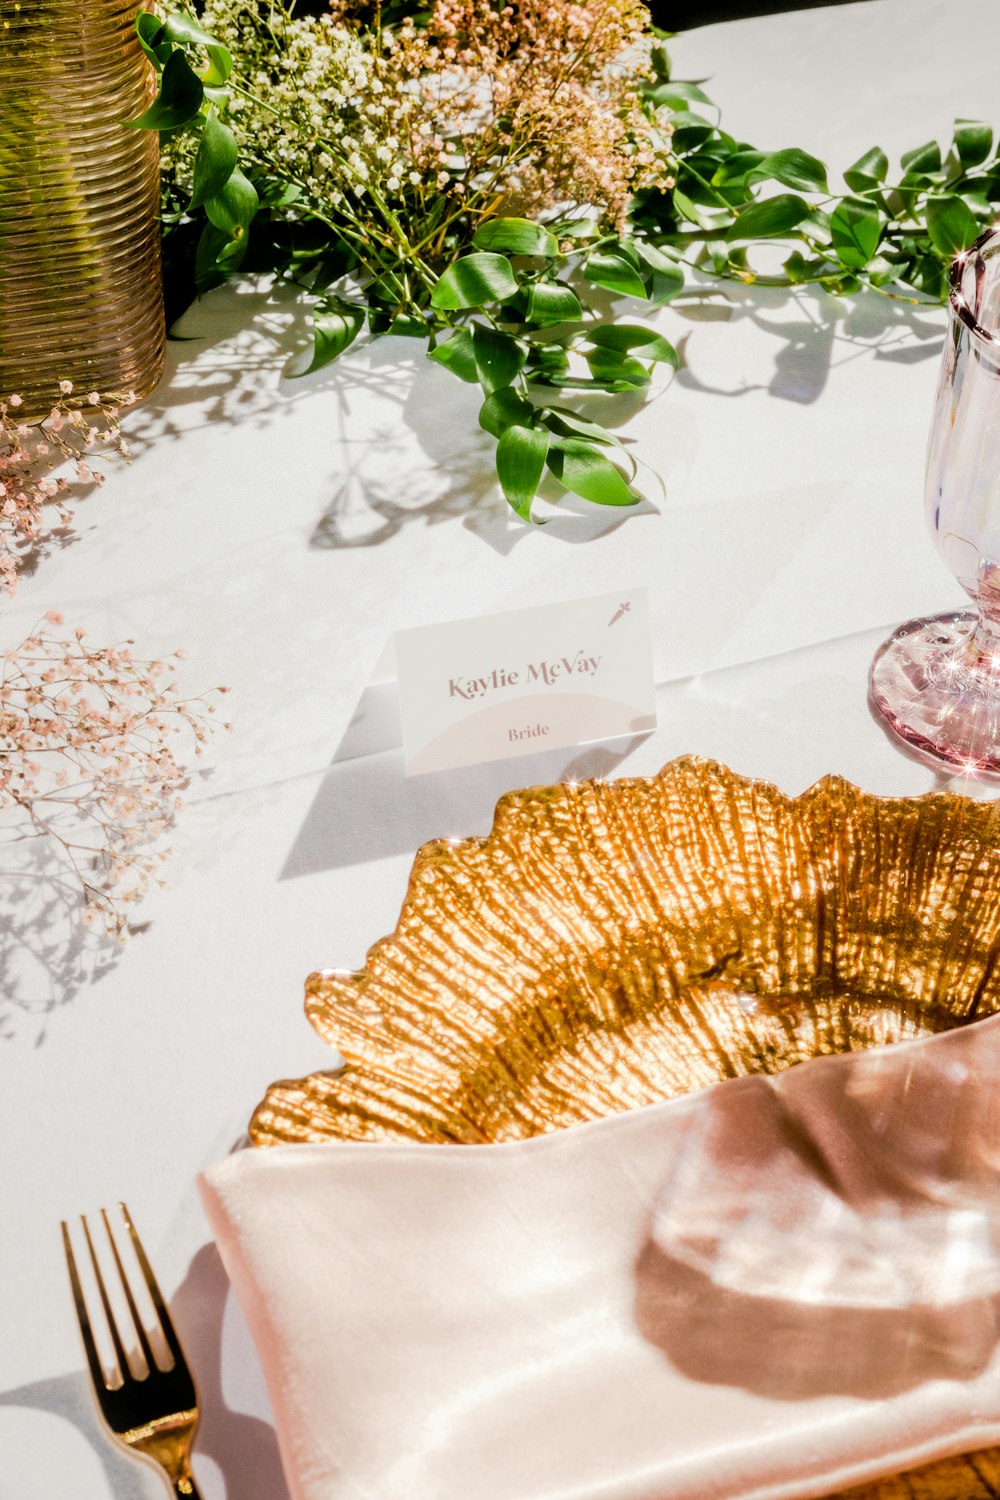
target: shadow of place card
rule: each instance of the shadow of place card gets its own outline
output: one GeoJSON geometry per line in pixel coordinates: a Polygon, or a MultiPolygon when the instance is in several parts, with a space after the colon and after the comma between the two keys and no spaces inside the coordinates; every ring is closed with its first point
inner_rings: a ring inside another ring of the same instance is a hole
{"type": "Polygon", "coordinates": [[[404,756],[408,776],[650,731],[657,726],[647,591],[639,589],[409,629],[395,635],[404,756]]]}

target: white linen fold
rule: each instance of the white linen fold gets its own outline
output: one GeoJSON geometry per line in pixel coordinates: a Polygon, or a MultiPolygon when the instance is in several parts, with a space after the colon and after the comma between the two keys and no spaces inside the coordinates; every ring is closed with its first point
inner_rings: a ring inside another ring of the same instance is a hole
{"type": "Polygon", "coordinates": [[[775,1077],[738,1079],[680,1099],[512,1145],[470,1146],[335,1143],[242,1151],[210,1169],[201,1182],[206,1210],[265,1367],[292,1500],[806,1500],[867,1478],[1000,1441],[1000,1018],[918,1042],[812,1062],[775,1077]]]}

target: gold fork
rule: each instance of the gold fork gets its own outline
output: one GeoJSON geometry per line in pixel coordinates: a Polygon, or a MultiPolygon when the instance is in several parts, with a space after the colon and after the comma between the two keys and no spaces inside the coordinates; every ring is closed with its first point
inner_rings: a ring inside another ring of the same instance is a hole
{"type": "MultiPolygon", "coordinates": [[[[116,1383],[109,1385],[95,1340],[66,1221],[61,1224],[68,1271],[84,1346],[100,1411],[110,1432],[129,1449],[153,1460],[164,1470],[176,1497],[201,1500],[190,1470],[190,1449],[199,1418],[194,1382],[156,1280],[124,1202],[119,1208],[158,1321],[162,1337],[171,1359],[168,1369],[155,1357],[105,1209],[101,1213],[113,1260],[147,1373],[137,1375],[130,1365],[119,1324],[116,1320],[85,1215],[80,1217],[104,1317],[117,1360],[116,1383]]],[[[132,1343],[127,1327],[123,1338],[132,1343]]]]}

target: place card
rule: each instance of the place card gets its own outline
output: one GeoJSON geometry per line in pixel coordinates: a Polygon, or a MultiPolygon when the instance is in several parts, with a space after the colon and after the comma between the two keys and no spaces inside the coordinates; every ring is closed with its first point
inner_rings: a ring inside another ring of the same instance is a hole
{"type": "Polygon", "coordinates": [[[649,731],[656,726],[655,692],[647,590],[639,589],[409,629],[395,635],[404,754],[408,776],[649,731]]]}

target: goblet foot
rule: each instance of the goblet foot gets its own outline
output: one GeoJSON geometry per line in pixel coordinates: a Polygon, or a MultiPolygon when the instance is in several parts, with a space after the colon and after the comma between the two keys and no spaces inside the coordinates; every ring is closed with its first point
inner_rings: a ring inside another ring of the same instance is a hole
{"type": "Polygon", "coordinates": [[[925,755],[952,768],[1000,776],[1000,637],[993,638],[976,611],[958,611],[917,619],[900,626],[875,654],[870,673],[870,688],[873,704],[895,735],[925,755]]]}

